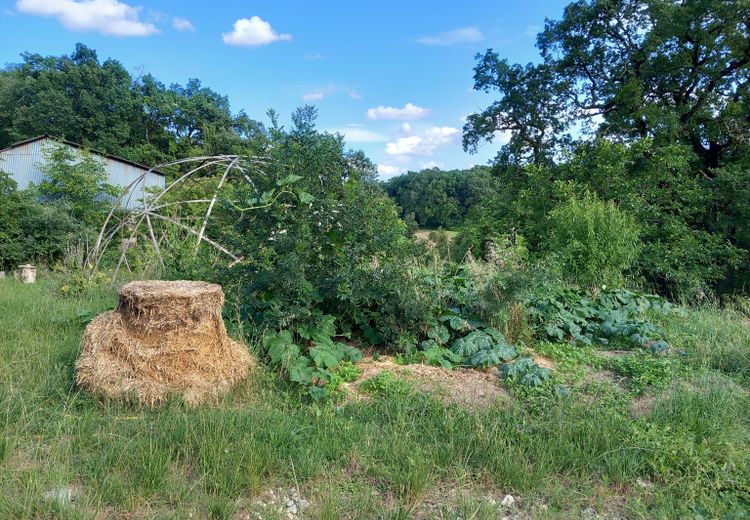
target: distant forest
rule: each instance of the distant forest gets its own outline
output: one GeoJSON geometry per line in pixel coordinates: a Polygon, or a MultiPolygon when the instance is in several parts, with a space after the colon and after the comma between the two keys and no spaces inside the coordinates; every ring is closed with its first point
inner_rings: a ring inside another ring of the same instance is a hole
{"type": "Polygon", "coordinates": [[[493,175],[491,167],[477,166],[471,169],[445,171],[438,169],[430,169],[408,173],[393,178],[384,183],[385,189],[400,207],[403,218],[411,214],[419,226],[431,228],[453,228],[463,224],[474,208],[478,209],[483,201],[489,201],[499,193],[498,186],[499,178],[493,175]]]}

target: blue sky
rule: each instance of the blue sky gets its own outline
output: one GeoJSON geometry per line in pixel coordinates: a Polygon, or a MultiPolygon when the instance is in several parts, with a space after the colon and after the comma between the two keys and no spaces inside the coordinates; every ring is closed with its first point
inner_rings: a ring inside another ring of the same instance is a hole
{"type": "Polygon", "coordinates": [[[559,18],[568,0],[518,1],[410,1],[335,2],[247,1],[195,2],[155,0],[0,0],[0,63],[17,62],[22,51],[57,55],[71,53],[78,41],[96,49],[101,59],[117,58],[135,75],[148,71],[167,84],[197,78],[216,91],[229,97],[234,112],[243,109],[254,118],[265,120],[266,109],[275,108],[285,121],[297,105],[314,104],[319,108],[319,129],[344,132],[350,147],[363,150],[379,167],[382,178],[425,167],[460,168],[486,163],[497,152],[497,144],[484,145],[476,156],[463,152],[460,142],[463,117],[491,103],[493,96],[472,91],[474,55],[491,47],[513,62],[536,61],[535,34],[547,18],[559,18]]]}

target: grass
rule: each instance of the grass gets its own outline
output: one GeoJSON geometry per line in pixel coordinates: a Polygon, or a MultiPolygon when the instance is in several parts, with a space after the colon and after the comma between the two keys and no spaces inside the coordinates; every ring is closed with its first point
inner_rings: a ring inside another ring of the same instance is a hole
{"type": "MultiPolygon", "coordinates": [[[[73,299],[60,296],[52,279],[30,286],[4,279],[0,287],[0,518],[236,518],[260,509],[273,489],[277,495],[296,491],[310,501],[307,518],[494,518],[501,516],[499,502],[507,492],[519,498],[518,506],[536,518],[579,518],[585,508],[635,518],[742,518],[750,513],[750,400],[748,396],[750,325],[735,315],[714,309],[688,310],[664,323],[671,340],[684,353],[670,359],[669,379],[647,359],[622,366],[623,378],[643,376],[641,382],[653,401],[644,413],[633,415],[631,408],[642,396],[627,384],[574,385],[564,396],[549,389],[581,374],[574,368],[597,364],[595,352],[567,356],[561,347],[547,344],[546,350],[566,363],[550,385],[515,399],[512,405],[476,411],[445,405],[389,379],[374,383],[371,400],[339,406],[313,406],[273,374],[265,370],[226,397],[218,406],[191,409],[176,401],[154,410],[94,401],[73,385],[73,370],[85,317],[115,305],[113,292],[93,289],[73,299]],[[77,498],[71,503],[44,497],[49,491],[71,488],[77,498]]],[[[286,517],[263,508],[263,518],[286,517]]]]}

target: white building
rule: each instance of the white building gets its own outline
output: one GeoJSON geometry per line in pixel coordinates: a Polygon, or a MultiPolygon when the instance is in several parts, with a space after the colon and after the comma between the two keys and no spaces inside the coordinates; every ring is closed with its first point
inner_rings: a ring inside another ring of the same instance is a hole
{"type": "MultiPolygon", "coordinates": [[[[38,185],[44,180],[43,168],[46,160],[44,153],[45,148],[52,146],[69,146],[77,151],[85,149],[82,145],[44,135],[16,143],[7,148],[0,151],[0,170],[8,174],[18,185],[18,189],[27,189],[31,183],[38,185]]],[[[143,181],[131,189],[132,196],[122,203],[127,207],[141,206],[141,198],[134,194],[141,192],[151,191],[150,188],[165,189],[166,179],[164,174],[148,167],[119,157],[93,150],[88,150],[91,155],[102,163],[108,176],[107,182],[112,185],[123,188],[128,187],[139,178],[143,176],[143,181]]]]}

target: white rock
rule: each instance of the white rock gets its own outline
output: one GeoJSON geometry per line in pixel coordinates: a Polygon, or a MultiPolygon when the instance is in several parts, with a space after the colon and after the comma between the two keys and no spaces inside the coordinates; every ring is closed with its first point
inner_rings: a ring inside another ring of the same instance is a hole
{"type": "Polygon", "coordinates": [[[300,498],[298,502],[299,509],[302,511],[306,510],[310,507],[310,503],[308,500],[300,498]]]}
{"type": "Polygon", "coordinates": [[[58,502],[64,504],[68,504],[72,502],[76,499],[76,493],[75,489],[69,486],[65,486],[67,487],[54,488],[44,493],[44,497],[46,500],[58,502]]]}
{"type": "Polygon", "coordinates": [[[515,500],[513,496],[511,495],[507,495],[502,499],[501,504],[501,506],[506,507],[510,507],[514,505],[515,504],[515,500]]]}

